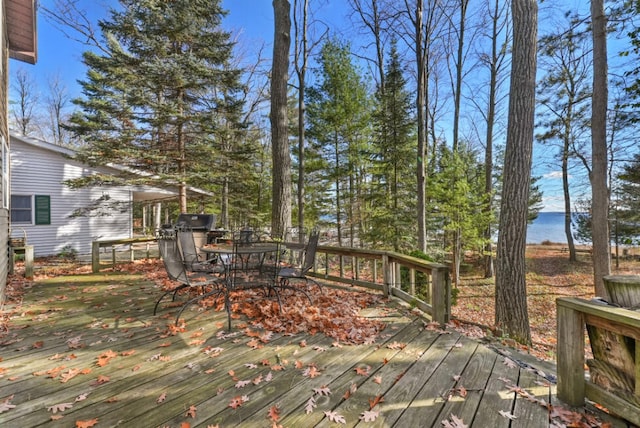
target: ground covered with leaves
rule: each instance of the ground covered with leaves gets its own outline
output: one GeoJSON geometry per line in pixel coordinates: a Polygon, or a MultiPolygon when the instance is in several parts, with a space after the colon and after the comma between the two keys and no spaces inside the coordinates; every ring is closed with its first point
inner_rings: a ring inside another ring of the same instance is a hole
{"type": "MultiPolygon", "coordinates": [[[[455,318],[454,323],[457,329],[472,337],[489,337],[509,346],[516,347],[541,359],[548,360],[555,360],[556,341],[556,298],[565,296],[589,299],[594,298],[593,274],[590,256],[586,248],[580,248],[577,262],[569,263],[569,253],[564,250],[565,246],[558,244],[530,245],[527,249],[527,277],[528,311],[533,343],[531,348],[521,346],[508,338],[499,335],[494,328],[495,314],[495,288],[493,279],[483,279],[481,268],[470,259],[457,290],[457,304],[452,307],[452,313],[455,318]]],[[[612,261],[612,274],[640,274],[640,262],[631,258],[619,261],[619,267],[612,261]]]]}

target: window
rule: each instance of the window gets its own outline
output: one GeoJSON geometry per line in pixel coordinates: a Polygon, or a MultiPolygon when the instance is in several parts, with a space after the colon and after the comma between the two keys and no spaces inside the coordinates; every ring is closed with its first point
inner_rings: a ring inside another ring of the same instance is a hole
{"type": "Polygon", "coordinates": [[[11,195],[11,223],[25,223],[32,224],[32,197],[29,195],[11,195]]]}
{"type": "Polygon", "coordinates": [[[27,224],[46,225],[51,224],[51,217],[50,196],[46,195],[37,195],[33,196],[29,195],[11,195],[11,223],[18,224],[27,224]]]}

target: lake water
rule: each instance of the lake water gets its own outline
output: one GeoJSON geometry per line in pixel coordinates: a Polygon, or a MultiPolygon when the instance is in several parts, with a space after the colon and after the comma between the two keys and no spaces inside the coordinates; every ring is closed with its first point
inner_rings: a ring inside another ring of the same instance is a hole
{"type": "Polygon", "coordinates": [[[559,243],[567,243],[566,235],[564,229],[564,212],[540,212],[536,220],[527,227],[527,243],[534,244],[538,244],[547,241],[559,243]]]}

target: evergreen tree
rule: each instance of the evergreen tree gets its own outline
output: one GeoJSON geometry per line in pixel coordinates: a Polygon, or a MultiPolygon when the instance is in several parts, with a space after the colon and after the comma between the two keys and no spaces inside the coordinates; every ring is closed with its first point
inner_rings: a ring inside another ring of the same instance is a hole
{"type": "Polygon", "coordinates": [[[443,233],[439,238],[443,240],[445,251],[450,254],[455,252],[452,281],[458,283],[460,264],[465,250],[471,250],[481,252],[486,240],[484,232],[492,220],[492,215],[485,210],[487,197],[482,179],[484,175],[484,165],[478,161],[479,154],[462,141],[455,152],[443,142],[436,152],[437,157],[435,170],[431,173],[428,187],[430,216],[433,222],[432,227],[443,233]]]}
{"type": "Polygon", "coordinates": [[[356,67],[352,64],[349,54],[349,47],[330,39],[322,47],[320,58],[320,67],[317,71],[318,83],[308,90],[308,111],[309,135],[314,141],[314,149],[323,159],[326,167],[324,179],[325,185],[325,197],[334,201],[332,212],[327,214],[334,216],[339,243],[341,246],[345,224],[350,230],[351,246],[356,235],[356,228],[361,228],[362,220],[362,189],[367,169],[363,146],[368,142],[369,132],[370,107],[366,88],[356,67]]]}
{"type": "MultiPolygon", "coordinates": [[[[105,53],[84,52],[83,59],[88,68],[86,80],[82,81],[83,97],[74,101],[82,110],[72,117],[72,130],[89,144],[79,157],[94,164],[112,162],[148,173],[141,182],[156,184],[170,182],[180,187],[180,211],[187,211],[186,189],[188,185],[212,183],[234,168],[221,170],[211,166],[224,158],[233,165],[235,155],[243,153],[236,149],[239,117],[242,107],[237,95],[242,88],[239,82],[240,71],[229,67],[228,63],[232,53],[231,35],[220,28],[223,12],[219,0],[177,0],[170,2],[158,0],[120,0],[121,10],[111,10],[110,19],[99,23],[107,48],[105,53]]],[[[120,178],[131,182],[132,176],[120,178]]],[[[90,180],[86,180],[78,185],[88,184],[90,180]]],[[[94,176],[93,181],[102,179],[94,176]]]]}
{"type": "Polygon", "coordinates": [[[412,116],[413,102],[412,96],[406,89],[406,80],[403,74],[399,56],[395,43],[393,41],[384,77],[384,92],[380,86],[376,94],[377,108],[374,114],[374,133],[372,149],[372,181],[368,203],[370,212],[369,231],[366,237],[369,242],[377,247],[389,247],[396,251],[407,250],[415,247],[417,231],[415,225],[416,198],[415,193],[415,161],[416,157],[415,128],[415,120],[412,116]]]}

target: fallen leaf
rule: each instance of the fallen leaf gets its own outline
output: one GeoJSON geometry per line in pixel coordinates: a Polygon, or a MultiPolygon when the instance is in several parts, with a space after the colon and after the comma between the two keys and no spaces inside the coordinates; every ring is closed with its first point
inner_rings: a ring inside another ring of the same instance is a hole
{"type": "Polygon", "coordinates": [[[73,403],[61,403],[51,406],[47,407],[47,410],[53,413],[62,412],[73,407],[73,403]]]}
{"type": "Polygon", "coordinates": [[[187,417],[196,418],[196,413],[197,409],[195,405],[191,405],[187,411],[185,415],[187,417]]]}
{"type": "Polygon", "coordinates": [[[75,424],[76,428],[90,428],[94,426],[98,423],[98,418],[94,418],[96,419],[86,420],[79,420],[75,422],[75,424]]]}
{"type": "Polygon", "coordinates": [[[377,375],[373,377],[373,382],[377,384],[381,384],[382,380],[382,377],[379,375],[377,375]]]}
{"type": "Polygon", "coordinates": [[[344,393],[343,398],[344,399],[346,400],[347,399],[353,394],[357,391],[357,384],[353,383],[352,382],[348,390],[344,393]]]}
{"type": "Polygon", "coordinates": [[[114,358],[118,356],[119,355],[111,350],[109,350],[97,356],[97,360],[98,360],[96,364],[100,367],[102,367],[106,365],[114,358]]]}
{"type": "Polygon", "coordinates": [[[165,401],[167,396],[168,395],[164,392],[160,394],[160,395],[156,400],[157,403],[161,403],[165,401]]]}
{"type": "Polygon", "coordinates": [[[240,380],[236,382],[235,387],[236,388],[243,388],[248,385],[252,383],[251,380],[240,380]]]}
{"type": "Polygon", "coordinates": [[[363,376],[367,376],[371,373],[368,371],[372,368],[368,365],[364,367],[357,367],[355,368],[356,374],[363,376]]]}
{"type": "Polygon", "coordinates": [[[346,424],[346,420],[345,420],[344,416],[341,415],[334,411],[325,411],[324,413],[327,418],[331,421],[337,423],[346,424]]]}
{"type": "Polygon", "coordinates": [[[279,405],[273,405],[269,410],[268,414],[268,418],[272,420],[273,422],[277,422],[279,420],[280,416],[280,410],[279,405]]]}
{"type": "Polygon", "coordinates": [[[308,414],[312,413],[314,409],[317,405],[314,397],[312,396],[307,402],[305,405],[305,413],[308,414]]]}
{"type": "Polygon", "coordinates": [[[365,410],[360,416],[360,420],[361,420],[365,422],[372,422],[376,420],[379,415],[379,411],[365,410]]]}
{"type": "Polygon", "coordinates": [[[448,420],[444,420],[443,419],[442,424],[444,428],[468,428],[468,426],[464,423],[462,419],[452,414],[448,420]]]}
{"type": "Polygon", "coordinates": [[[110,379],[108,376],[100,375],[95,381],[91,383],[92,386],[99,385],[101,385],[110,381],[110,379]]]}
{"type": "Polygon", "coordinates": [[[303,372],[303,376],[305,377],[314,378],[320,375],[322,373],[314,366],[308,366],[303,372]]]}
{"type": "Polygon", "coordinates": [[[516,362],[509,358],[505,358],[503,361],[503,364],[510,368],[514,368],[512,369],[518,368],[518,366],[516,362]]]}
{"type": "Polygon", "coordinates": [[[513,420],[517,419],[517,417],[510,413],[502,410],[500,410],[499,413],[502,416],[511,420],[513,420]]]}
{"type": "Polygon", "coordinates": [[[384,401],[384,399],[382,395],[378,395],[374,397],[369,399],[370,410],[372,410],[375,406],[384,401]]]}
{"type": "Polygon", "coordinates": [[[230,407],[234,409],[236,409],[242,405],[246,401],[248,401],[248,397],[247,396],[236,396],[237,397],[233,397],[228,405],[228,407],[230,407]],[[245,397],[246,397],[246,400],[245,401],[245,397]]]}
{"type": "Polygon", "coordinates": [[[407,345],[406,343],[402,343],[395,341],[387,345],[388,350],[389,349],[396,350],[400,350],[404,349],[407,345]]]}
{"type": "Polygon", "coordinates": [[[324,385],[318,388],[313,388],[314,393],[321,396],[327,396],[331,395],[331,391],[329,387],[326,385],[324,385]]]}
{"type": "Polygon", "coordinates": [[[16,407],[16,405],[11,404],[11,400],[12,400],[14,396],[12,395],[1,402],[0,403],[0,413],[2,413],[10,410],[16,407]]]}

